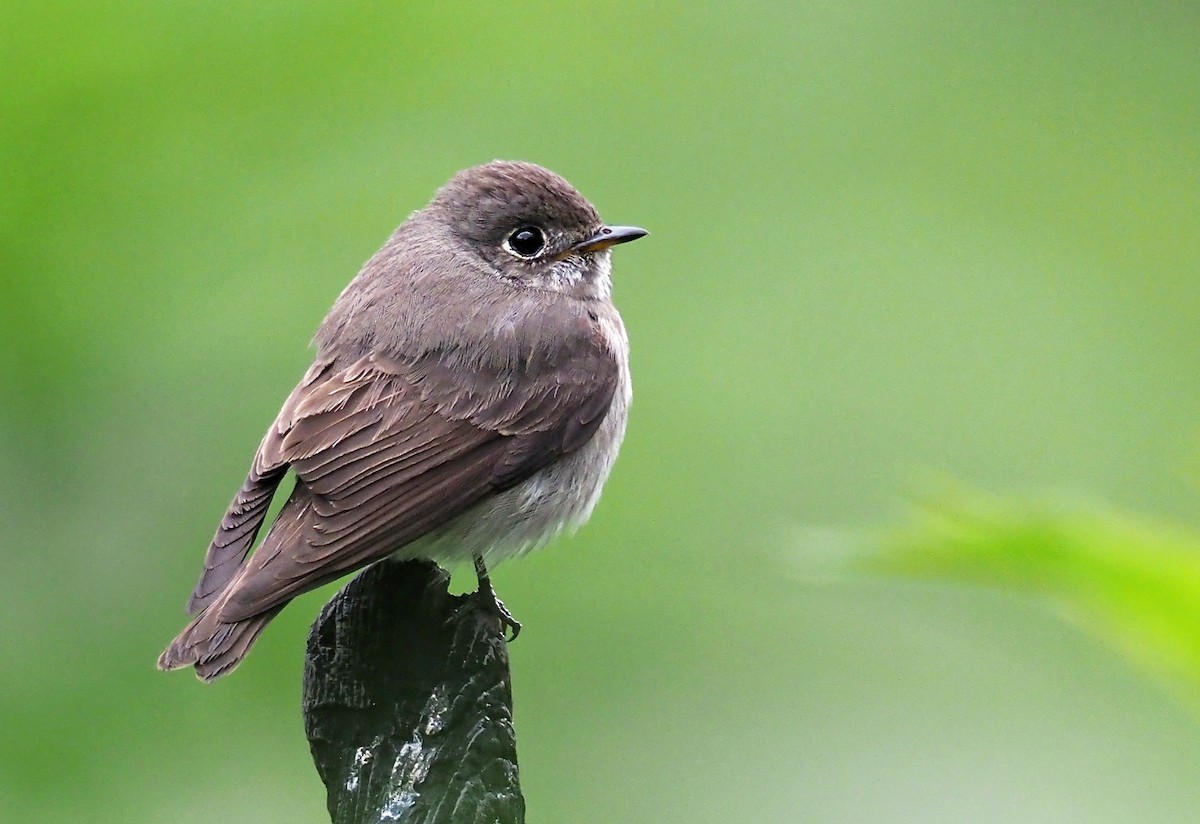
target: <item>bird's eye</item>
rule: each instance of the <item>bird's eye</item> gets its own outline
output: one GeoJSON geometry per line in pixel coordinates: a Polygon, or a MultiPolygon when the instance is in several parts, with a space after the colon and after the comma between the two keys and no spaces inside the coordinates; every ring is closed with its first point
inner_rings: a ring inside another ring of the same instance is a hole
{"type": "Polygon", "coordinates": [[[543,248],[545,244],[545,239],[541,230],[533,226],[525,226],[517,229],[507,238],[507,244],[510,250],[520,257],[530,258],[536,256],[543,248]]]}

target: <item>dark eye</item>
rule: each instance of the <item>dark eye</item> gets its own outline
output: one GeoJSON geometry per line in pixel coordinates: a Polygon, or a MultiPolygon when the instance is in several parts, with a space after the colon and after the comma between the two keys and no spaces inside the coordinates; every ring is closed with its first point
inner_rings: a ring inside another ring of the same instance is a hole
{"type": "Polygon", "coordinates": [[[545,244],[543,233],[537,227],[526,226],[517,229],[509,237],[507,242],[509,247],[513,252],[522,257],[533,257],[541,251],[545,244]]]}

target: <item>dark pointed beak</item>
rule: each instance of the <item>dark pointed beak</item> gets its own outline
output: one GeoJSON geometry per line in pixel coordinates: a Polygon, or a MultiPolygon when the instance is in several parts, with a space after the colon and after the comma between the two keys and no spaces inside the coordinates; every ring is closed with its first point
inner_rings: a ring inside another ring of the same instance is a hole
{"type": "Polygon", "coordinates": [[[571,252],[578,253],[588,253],[600,251],[616,245],[633,241],[645,236],[649,233],[645,230],[637,227],[625,226],[607,226],[602,228],[595,234],[571,247],[571,252]]]}

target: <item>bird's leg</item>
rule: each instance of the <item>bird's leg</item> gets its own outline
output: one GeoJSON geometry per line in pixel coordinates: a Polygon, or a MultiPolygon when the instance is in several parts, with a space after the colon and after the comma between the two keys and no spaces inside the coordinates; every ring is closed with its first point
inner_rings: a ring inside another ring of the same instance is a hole
{"type": "Polygon", "coordinates": [[[474,555],[474,566],[478,582],[478,588],[476,596],[484,601],[484,607],[498,616],[504,633],[511,629],[511,636],[507,640],[511,642],[516,639],[522,627],[521,623],[517,621],[496,594],[491,583],[489,574],[484,562],[482,555],[474,555]]]}

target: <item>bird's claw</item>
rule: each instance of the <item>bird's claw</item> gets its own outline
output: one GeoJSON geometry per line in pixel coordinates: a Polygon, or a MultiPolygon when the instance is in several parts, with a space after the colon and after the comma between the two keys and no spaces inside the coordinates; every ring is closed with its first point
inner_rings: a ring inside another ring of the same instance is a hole
{"type": "Polygon", "coordinates": [[[495,616],[500,622],[502,634],[507,642],[511,642],[515,640],[521,631],[522,625],[512,614],[490,586],[481,586],[474,596],[481,602],[479,606],[482,610],[495,616]]]}
{"type": "Polygon", "coordinates": [[[514,641],[519,634],[522,626],[514,617],[504,604],[496,595],[482,555],[476,555],[473,560],[478,583],[478,589],[474,596],[480,602],[480,608],[496,617],[501,625],[501,633],[508,642],[514,641]],[[511,638],[507,635],[511,630],[511,638]]]}

